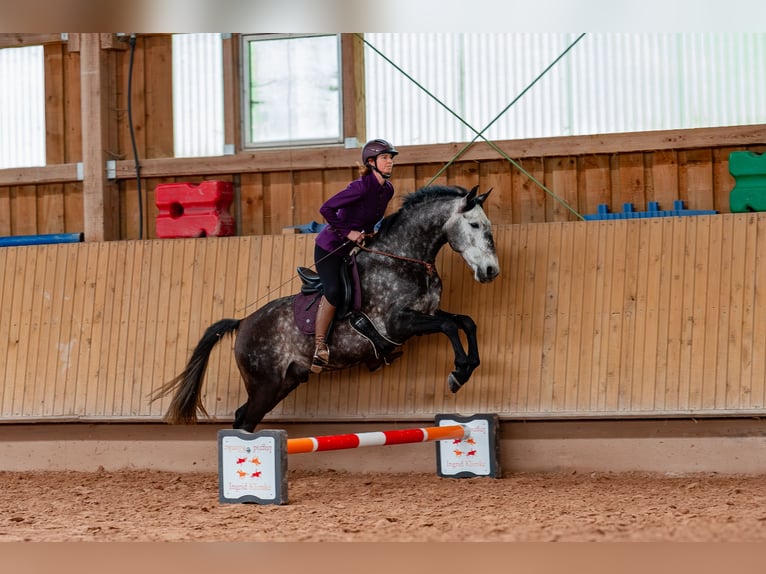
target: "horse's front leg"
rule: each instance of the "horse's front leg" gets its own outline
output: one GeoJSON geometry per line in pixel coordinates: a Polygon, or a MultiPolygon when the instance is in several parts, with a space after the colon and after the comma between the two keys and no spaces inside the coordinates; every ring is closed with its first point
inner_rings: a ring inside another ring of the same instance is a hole
{"type": "Polygon", "coordinates": [[[413,311],[402,313],[399,319],[404,327],[413,334],[418,335],[441,333],[445,334],[451,342],[455,357],[455,370],[451,372],[448,378],[448,382],[451,392],[455,393],[467,382],[479,362],[475,338],[475,325],[469,317],[440,312],[434,315],[425,314],[413,311]],[[470,355],[465,353],[459,334],[461,327],[468,333],[471,329],[468,323],[473,324],[473,335],[468,337],[470,355]]]}
{"type": "Polygon", "coordinates": [[[453,321],[466,335],[467,345],[467,361],[465,365],[467,372],[465,379],[453,392],[455,392],[464,384],[474,371],[480,364],[480,358],[476,333],[477,329],[476,323],[470,316],[452,313],[438,309],[435,315],[446,317],[453,321]]]}

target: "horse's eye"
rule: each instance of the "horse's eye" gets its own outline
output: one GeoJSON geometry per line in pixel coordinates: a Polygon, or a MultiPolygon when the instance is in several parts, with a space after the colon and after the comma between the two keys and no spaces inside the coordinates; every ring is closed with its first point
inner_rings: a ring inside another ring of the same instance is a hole
{"type": "Polygon", "coordinates": [[[477,229],[481,226],[477,223],[475,222],[471,222],[473,223],[470,223],[470,226],[475,229],[477,229]]]}

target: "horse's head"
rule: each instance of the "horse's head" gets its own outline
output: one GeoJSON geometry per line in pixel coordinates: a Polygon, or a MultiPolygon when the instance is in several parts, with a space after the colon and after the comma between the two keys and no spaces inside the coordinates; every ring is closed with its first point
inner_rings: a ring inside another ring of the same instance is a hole
{"type": "Polygon", "coordinates": [[[444,227],[447,235],[447,239],[452,249],[459,253],[474,272],[474,278],[481,283],[491,282],[499,275],[499,264],[491,229],[491,224],[482,206],[492,190],[477,196],[478,185],[467,194],[463,197],[454,213],[450,216],[444,227]]]}

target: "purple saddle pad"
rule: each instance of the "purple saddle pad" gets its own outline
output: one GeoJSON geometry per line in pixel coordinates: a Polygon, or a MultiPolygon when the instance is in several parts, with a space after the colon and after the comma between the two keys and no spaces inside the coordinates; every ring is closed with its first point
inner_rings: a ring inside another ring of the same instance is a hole
{"type": "Polygon", "coordinates": [[[313,335],[315,332],[315,323],[319,301],[321,295],[316,293],[308,295],[298,293],[295,297],[293,304],[294,317],[296,325],[301,332],[306,335],[313,335]]]}

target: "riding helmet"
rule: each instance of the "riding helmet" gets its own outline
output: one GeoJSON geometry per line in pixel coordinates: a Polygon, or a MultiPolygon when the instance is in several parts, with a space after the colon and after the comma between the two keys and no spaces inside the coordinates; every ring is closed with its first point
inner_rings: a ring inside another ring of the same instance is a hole
{"type": "Polygon", "coordinates": [[[389,153],[393,156],[395,156],[399,153],[392,144],[382,139],[375,139],[366,143],[362,151],[363,165],[367,164],[368,159],[374,158],[383,153],[389,153]]]}

